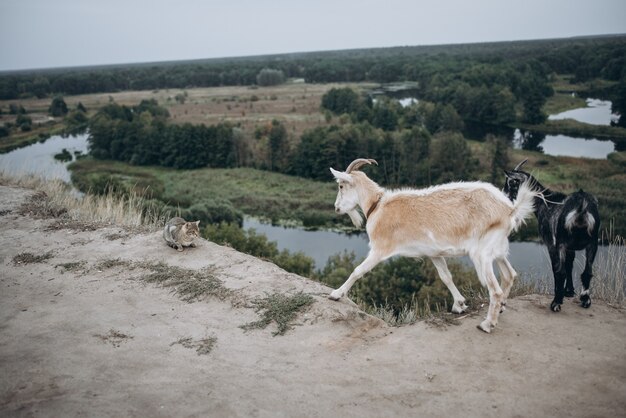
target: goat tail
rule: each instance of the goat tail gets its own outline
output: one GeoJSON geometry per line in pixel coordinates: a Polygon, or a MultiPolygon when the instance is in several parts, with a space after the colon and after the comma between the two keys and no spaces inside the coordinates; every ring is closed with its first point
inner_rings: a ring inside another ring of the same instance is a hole
{"type": "Polygon", "coordinates": [[[535,209],[534,205],[536,197],[544,197],[540,191],[534,189],[530,181],[527,180],[519,186],[516,200],[513,203],[513,209],[511,213],[511,229],[515,231],[519,229],[519,227],[525,223],[527,218],[533,214],[535,209]]]}

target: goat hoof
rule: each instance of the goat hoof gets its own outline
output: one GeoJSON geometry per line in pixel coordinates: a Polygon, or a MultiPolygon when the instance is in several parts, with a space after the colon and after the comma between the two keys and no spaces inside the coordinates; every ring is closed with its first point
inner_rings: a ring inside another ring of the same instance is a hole
{"type": "Polygon", "coordinates": [[[550,309],[554,312],[559,312],[561,309],[561,304],[557,303],[554,301],[553,301],[550,306],[550,309]]]}
{"type": "Polygon", "coordinates": [[[575,296],[575,291],[573,290],[565,290],[564,295],[566,297],[570,298],[575,296]]]}
{"type": "Polygon", "coordinates": [[[581,303],[581,306],[584,308],[589,308],[591,305],[591,300],[589,296],[590,295],[582,295],[580,299],[581,303]]]}
{"type": "Polygon", "coordinates": [[[340,300],[343,295],[341,292],[333,291],[333,293],[332,291],[328,297],[331,300],[336,301],[340,300]]]}
{"type": "Polygon", "coordinates": [[[504,302],[501,304],[500,313],[502,313],[506,311],[506,302],[504,302]]]}
{"type": "Polygon", "coordinates": [[[490,333],[491,333],[492,326],[489,321],[486,320],[481,323],[482,324],[477,325],[477,328],[482,331],[489,334],[490,333]]]}
{"type": "Polygon", "coordinates": [[[460,314],[465,312],[468,308],[466,304],[465,303],[461,304],[457,304],[455,303],[452,308],[451,311],[454,313],[460,314]]]}

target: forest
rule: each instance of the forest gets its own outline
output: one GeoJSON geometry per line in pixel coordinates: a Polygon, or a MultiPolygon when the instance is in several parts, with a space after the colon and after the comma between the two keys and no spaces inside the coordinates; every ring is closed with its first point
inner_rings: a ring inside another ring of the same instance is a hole
{"type": "MultiPolygon", "coordinates": [[[[224,59],[217,59],[62,69],[38,70],[0,73],[0,99],[11,99],[133,90],[248,85],[258,84],[261,71],[269,68],[280,71],[288,78],[302,78],[308,83],[347,82],[372,81],[382,83],[409,81],[417,82],[420,97],[441,104],[451,103],[462,117],[492,123],[508,122],[514,120],[513,103],[523,103],[522,119],[534,123],[542,118],[539,111],[544,99],[552,94],[547,81],[551,74],[574,74],[573,82],[582,82],[596,78],[623,82],[626,75],[626,36],[611,36],[549,40],[432,46],[419,46],[292,54],[224,59]]],[[[618,96],[617,91],[613,89],[608,94],[618,96]]]]}

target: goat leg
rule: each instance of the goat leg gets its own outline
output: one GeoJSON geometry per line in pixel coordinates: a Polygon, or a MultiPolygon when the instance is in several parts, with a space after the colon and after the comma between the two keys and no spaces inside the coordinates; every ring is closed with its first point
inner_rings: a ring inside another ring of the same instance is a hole
{"type": "Polygon", "coordinates": [[[564,292],[564,288],[566,277],[564,262],[563,257],[560,256],[565,251],[560,251],[554,247],[550,247],[549,251],[552,267],[554,278],[554,291],[555,295],[553,301],[551,302],[550,309],[554,312],[558,312],[561,310],[561,306],[563,302],[564,292]]]}
{"type": "Polygon", "coordinates": [[[575,251],[571,250],[567,250],[566,253],[565,263],[566,277],[566,282],[565,287],[564,296],[569,298],[575,296],[575,293],[572,276],[573,265],[575,257],[575,251]]]}
{"type": "Polygon", "coordinates": [[[580,298],[581,306],[585,308],[589,308],[591,304],[591,299],[589,294],[590,282],[593,276],[592,271],[592,267],[597,251],[597,241],[596,241],[589,244],[586,248],[586,257],[585,268],[581,276],[581,278],[583,289],[580,298]]]}

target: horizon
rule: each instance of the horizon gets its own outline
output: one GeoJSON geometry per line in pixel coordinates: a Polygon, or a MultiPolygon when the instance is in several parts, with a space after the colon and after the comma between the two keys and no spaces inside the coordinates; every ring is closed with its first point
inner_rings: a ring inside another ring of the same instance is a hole
{"type": "Polygon", "coordinates": [[[33,72],[42,71],[56,71],[66,69],[83,69],[102,67],[114,67],[157,64],[163,64],[181,62],[196,62],[216,60],[231,60],[267,57],[296,54],[304,54],[327,53],[348,51],[402,48],[441,47],[464,45],[495,44],[499,44],[519,42],[532,42],[556,40],[567,40],[593,38],[613,38],[626,37],[626,33],[604,33],[600,34],[580,35],[567,37],[522,39],[491,41],[465,42],[438,44],[396,45],[384,46],[321,50],[280,52],[263,54],[245,55],[194,58],[169,60],[153,61],[117,62],[85,65],[49,67],[11,69],[5,70],[0,69],[0,74],[5,73],[33,72]]]}
{"type": "Polygon", "coordinates": [[[618,36],[626,33],[626,2],[618,0],[555,0],[546,4],[539,0],[530,0],[524,3],[480,0],[468,4],[461,0],[423,1],[418,4],[401,0],[388,0],[382,10],[375,0],[355,0],[304,2],[294,5],[286,0],[261,1],[233,0],[229,2],[188,0],[174,4],[168,0],[124,2],[120,0],[98,3],[69,0],[50,2],[42,0],[9,1],[0,3],[0,47],[3,51],[0,71],[4,72],[234,58],[303,53],[415,46],[426,46],[563,39],[596,36],[618,36]]]}

